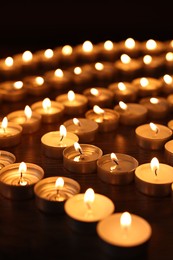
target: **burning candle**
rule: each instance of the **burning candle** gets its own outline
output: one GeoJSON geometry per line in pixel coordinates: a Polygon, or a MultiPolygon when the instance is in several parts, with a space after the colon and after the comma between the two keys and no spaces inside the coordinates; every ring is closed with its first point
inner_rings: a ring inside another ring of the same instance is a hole
{"type": "Polygon", "coordinates": [[[79,140],[78,136],[75,134],[67,131],[64,125],[60,125],[60,127],[59,131],[52,131],[45,134],[41,137],[41,141],[43,149],[44,154],[48,157],[53,158],[62,158],[62,154],[64,149],[65,148],[72,145],[79,140]]]}
{"type": "Polygon", "coordinates": [[[28,94],[35,96],[41,96],[46,94],[50,91],[50,87],[48,85],[45,81],[43,77],[39,76],[27,76],[23,78],[24,86],[24,87],[27,91],[28,94]]]}
{"type": "Polygon", "coordinates": [[[108,183],[118,185],[123,185],[128,184],[132,182],[134,178],[134,171],[138,165],[138,161],[133,157],[129,155],[125,154],[117,153],[110,153],[112,154],[108,154],[104,155],[97,160],[97,173],[100,179],[105,182],[108,183]]]}
{"type": "Polygon", "coordinates": [[[76,62],[76,55],[74,50],[72,46],[70,45],[63,45],[65,46],[61,46],[54,49],[55,57],[56,61],[58,66],[66,68],[66,67],[73,66],[76,62]]]}
{"type": "Polygon", "coordinates": [[[141,50],[144,56],[145,54],[154,55],[152,56],[156,55],[159,55],[165,51],[164,44],[163,42],[154,40],[155,39],[148,39],[148,40],[141,43],[141,50]]]}
{"type": "Polygon", "coordinates": [[[24,88],[23,83],[22,81],[5,81],[0,83],[0,95],[2,95],[2,98],[3,100],[15,102],[24,99],[26,97],[27,93],[26,89],[24,88]]]}
{"type": "Polygon", "coordinates": [[[86,40],[86,41],[82,43],[84,44],[80,44],[75,47],[74,50],[76,57],[76,62],[79,64],[87,63],[89,62],[93,62],[97,60],[98,54],[98,48],[95,47],[97,46],[93,46],[92,42],[88,40],[86,40]]]}
{"type": "Polygon", "coordinates": [[[160,76],[161,83],[162,81],[163,89],[163,93],[167,95],[172,94],[173,94],[173,75],[165,74],[161,77],[160,76]]]}
{"type": "Polygon", "coordinates": [[[103,109],[96,105],[92,108],[94,109],[88,110],[85,114],[85,118],[93,120],[98,123],[99,127],[99,131],[102,132],[107,132],[116,130],[119,124],[119,120],[120,116],[119,113],[112,109],[103,108],[105,109],[103,109]]]}
{"type": "Polygon", "coordinates": [[[114,203],[107,197],[101,194],[95,193],[93,189],[92,188],[88,188],[85,192],[86,193],[81,193],[77,194],[70,198],[65,202],[64,208],[68,218],[68,222],[71,228],[80,231],[91,232],[95,232],[96,224],[101,220],[113,213],[115,209],[114,203]]]}
{"type": "Polygon", "coordinates": [[[151,123],[138,126],[135,130],[137,142],[139,146],[145,149],[156,150],[163,148],[164,144],[171,138],[172,134],[172,130],[166,126],[159,124],[155,124],[151,122],[151,123]]]}
{"type": "Polygon", "coordinates": [[[1,170],[0,179],[0,191],[3,196],[9,199],[15,199],[20,200],[32,198],[34,196],[34,192],[33,190],[34,186],[38,181],[44,177],[44,170],[39,166],[35,164],[31,163],[28,163],[23,162],[19,163],[14,163],[6,166],[1,170]]]}
{"type": "Polygon", "coordinates": [[[22,53],[15,54],[13,57],[15,65],[16,64],[20,67],[21,73],[29,73],[34,72],[37,68],[38,62],[38,58],[35,56],[34,56],[32,52],[28,50],[27,50],[22,53]]]}
{"type": "Polygon", "coordinates": [[[71,172],[78,173],[86,174],[95,172],[97,167],[97,163],[96,165],[97,160],[101,157],[103,152],[102,151],[100,148],[94,145],[88,144],[81,144],[81,145],[77,142],[75,142],[74,145],[68,147],[63,150],[63,162],[64,168],[65,168],[71,172]]]}
{"type": "Polygon", "coordinates": [[[34,186],[34,191],[36,199],[36,204],[39,210],[40,210],[46,213],[63,213],[64,211],[64,204],[66,200],[79,193],[80,191],[80,186],[78,182],[70,178],[58,176],[54,176],[52,177],[48,177],[43,179],[36,183],[35,188],[34,186]]]}
{"type": "Polygon", "coordinates": [[[42,122],[45,123],[52,123],[59,122],[61,119],[64,113],[64,108],[63,104],[60,103],[56,101],[50,100],[49,98],[45,98],[43,101],[39,101],[34,103],[31,105],[31,109],[35,112],[41,115],[42,122]]]}
{"type": "Polygon", "coordinates": [[[118,43],[114,42],[111,41],[111,40],[107,40],[104,42],[100,42],[102,43],[97,44],[98,50],[98,60],[105,61],[111,61],[113,62],[118,59],[119,55],[119,47],[118,43]]]}
{"type": "Polygon", "coordinates": [[[135,171],[135,180],[136,186],[138,190],[146,195],[153,196],[157,196],[159,197],[166,196],[170,195],[171,191],[171,185],[173,181],[173,167],[169,165],[161,163],[160,164],[158,160],[155,156],[151,161],[150,163],[146,163],[138,166],[135,171]]]}
{"type": "Polygon", "coordinates": [[[115,66],[110,62],[102,61],[104,62],[96,62],[95,64],[91,64],[91,67],[94,74],[95,80],[95,84],[103,84],[112,82],[116,76],[117,72],[115,66]]]}
{"type": "Polygon", "coordinates": [[[120,50],[121,55],[122,54],[125,53],[131,57],[132,58],[138,58],[141,54],[141,43],[138,41],[137,41],[130,37],[125,40],[119,42],[118,46],[120,50]]]}
{"type": "Polygon", "coordinates": [[[34,57],[36,57],[38,61],[38,68],[41,70],[46,71],[44,70],[49,70],[53,69],[56,65],[56,59],[54,53],[54,51],[50,48],[46,49],[45,49],[37,51],[34,53],[34,57]]]}
{"type": "Polygon", "coordinates": [[[164,68],[164,57],[162,56],[152,56],[148,54],[144,56],[143,56],[142,60],[143,64],[143,73],[144,75],[150,77],[148,76],[152,77],[154,75],[156,76],[161,74],[164,68]]]}
{"type": "Polygon", "coordinates": [[[1,150],[0,151],[0,170],[4,167],[10,164],[15,163],[16,159],[15,155],[14,154],[7,151],[1,150]]]}
{"type": "Polygon", "coordinates": [[[162,92],[163,86],[160,80],[156,78],[148,77],[143,77],[139,78],[136,78],[132,80],[132,84],[136,87],[138,88],[138,94],[140,97],[153,96],[160,96],[158,95],[162,92]]]}
{"type": "Polygon", "coordinates": [[[19,74],[20,71],[19,68],[14,62],[13,58],[9,56],[10,57],[8,57],[1,59],[0,60],[0,74],[2,78],[2,79],[7,80],[16,78],[19,74]]]}
{"type": "Polygon", "coordinates": [[[94,78],[94,74],[91,70],[90,65],[87,64],[82,66],[81,67],[77,66],[72,70],[73,76],[73,81],[75,86],[80,86],[80,88],[84,88],[89,85],[93,84],[94,78]]]}

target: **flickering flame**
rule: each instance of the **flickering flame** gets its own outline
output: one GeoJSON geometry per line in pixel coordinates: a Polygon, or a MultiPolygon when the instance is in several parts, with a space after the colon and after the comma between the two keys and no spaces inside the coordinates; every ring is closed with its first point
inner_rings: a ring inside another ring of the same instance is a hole
{"type": "Polygon", "coordinates": [[[143,58],[144,63],[146,64],[150,64],[152,61],[152,57],[149,55],[145,55],[143,58]]]}
{"type": "Polygon", "coordinates": [[[44,83],[44,79],[41,77],[39,76],[35,78],[35,80],[38,86],[39,84],[39,86],[42,85],[44,83]]]}
{"type": "Polygon", "coordinates": [[[4,117],[1,123],[1,128],[3,129],[4,133],[8,125],[8,121],[7,117],[4,117]]]}
{"type": "Polygon", "coordinates": [[[150,122],[149,124],[152,131],[155,131],[153,132],[158,133],[158,128],[154,123],[150,122]]]}
{"type": "Polygon", "coordinates": [[[170,75],[166,74],[163,76],[163,78],[166,84],[171,84],[173,81],[173,79],[170,75]]]}
{"type": "Polygon", "coordinates": [[[62,54],[65,55],[71,55],[73,50],[71,46],[70,45],[66,45],[64,46],[63,46],[62,50],[62,54]]]}
{"type": "Polygon", "coordinates": [[[11,67],[13,64],[13,58],[11,57],[7,57],[5,60],[5,64],[7,67],[11,67]]]}
{"type": "Polygon", "coordinates": [[[167,61],[173,61],[173,52],[169,52],[165,54],[167,55],[165,57],[167,61]]]}
{"type": "Polygon", "coordinates": [[[98,62],[95,64],[95,65],[96,70],[100,71],[103,70],[104,66],[102,63],[98,62]]]}
{"type": "Polygon", "coordinates": [[[104,49],[108,50],[108,51],[113,49],[113,42],[109,40],[107,40],[104,44],[104,49]]]}
{"type": "Polygon", "coordinates": [[[42,103],[43,109],[47,111],[51,108],[51,100],[49,98],[45,98],[42,103]]]}
{"type": "Polygon", "coordinates": [[[58,177],[55,183],[55,187],[58,189],[62,189],[64,185],[64,179],[62,177],[58,177]]]}
{"type": "Polygon", "coordinates": [[[82,73],[82,69],[80,67],[76,67],[74,68],[74,72],[76,75],[80,75],[82,73]]]}
{"type": "Polygon", "coordinates": [[[19,173],[22,173],[20,172],[25,173],[26,173],[27,169],[27,167],[26,163],[22,162],[21,162],[19,166],[19,173]]]}
{"type": "Polygon", "coordinates": [[[73,122],[74,124],[79,126],[80,125],[80,121],[76,118],[73,118],[73,122]]]}
{"type": "Polygon", "coordinates": [[[120,58],[122,63],[126,64],[130,63],[131,59],[127,54],[122,54],[120,58]]]}
{"type": "Polygon", "coordinates": [[[19,173],[20,175],[18,183],[19,185],[23,186],[27,185],[27,181],[25,179],[24,181],[23,174],[25,174],[27,170],[27,165],[23,162],[21,162],[19,166],[19,173]]]}
{"type": "Polygon", "coordinates": [[[71,89],[69,92],[68,90],[67,96],[69,101],[71,101],[71,102],[75,100],[75,94],[71,89]]]}
{"type": "Polygon", "coordinates": [[[147,86],[149,82],[147,78],[143,77],[140,79],[140,83],[142,87],[146,87],[147,86]]]}
{"type": "Polygon", "coordinates": [[[127,40],[126,38],[125,44],[126,48],[131,49],[133,49],[135,46],[135,40],[132,38],[128,38],[127,40]]]}
{"type": "Polygon", "coordinates": [[[82,46],[84,52],[91,52],[93,49],[93,44],[89,41],[85,41],[82,46]]]}
{"type": "Polygon", "coordinates": [[[13,83],[14,88],[17,89],[21,89],[23,86],[23,82],[21,81],[17,81],[13,83]]]}
{"type": "Polygon", "coordinates": [[[146,44],[146,48],[149,50],[154,50],[157,46],[157,44],[155,40],[151,39],[147,41],[146,44]]]}
{"type": "Polygon", "coordinates": [[[117,165],[118,163],[118,159],[115,153],[111,153],[110,156],[112,161],[113,159],[114,163],[115,161],[117,165]]]}
{"type": "Polygon", "coordinates": [[[26,51],[22,54],[22,58],[24,62],[27,62],[32,60],[33,56],[31,52],[30,51],[26,51]]]}
{"type": "Polygon", "coordinates": [[[84,196],[84,201],[86,204],[90,204],[94,202],[95,196],[94,190],[91,188],[89,188],[85,191],[84,196]]]}
{"type": "Polygon", "coordinates": [[[31,108],[27,105],[26,104],[24,111],[26,118],[29,119],[32,117],[32,112],[31,108]]]}
{"type": "Polygon", "coordinates": [[[90,91],[91,94],[95,96],[98,96],[99,94],[99,93],[98,89],[94,88],[91,88],[90,91]]]}
{"type": "Polygon", "coordinates": [[[126,229],[130,227],[132,222],[132,218],[129,212],[126,212],[122,213],[122,214],[120,218],[120,224],[122,228],[126,229]]]}
{"type": "Polygon", "coordinates": [[[58,68],[59,69],[56,69],[54,73],[56,77],[62,78],[64,74],[62,70],[58,68]]]}
{"type": "Polygon", "coordinates": [[[124,83],[123,82],[119,82],[117,86],[120,91],[125,91],[126,89],[126,87],[124,83]]]}
{"type": "Polygon", "coordinates": [[[51,49],[47,49],[46,51],[45,49],[44,55],[47,59],[52,58],[54,54],[53,50],[51,49]]]}
{"type": "Polygon", "coordinates": [[[66,127],[64,125],[60,125],[60,135],[61,139],[60,137],[61,141],[65,136],[66,138],[67,132],[66,127]]]}
{"type": "Polygon", "coordinates": [[[127,108],[127,103],[126,105],[123,101],[119,101],[119,105],[121,109],[126,110],[127,108]]]}
{"type": "Polygon", "coordinates": [[[150,164],[151,170],[155,173],[156,177],[159,169],[159,162],[157,158],[155,157],[151,160],[150,164]]]}
{"type": "Polygon", "coordinates": [[[75,150],[78,152],[82,153],[82,151],[81,147],[78,142],[75,142],[74,145],[75,150]]]}
{"type": "Polygon", "coordinates": [[[158,104],[159,103],[159,99],[154,97],[152,97],[151,99],[150,97],[150,102],[153,104],[158,104]]]}
{"type": "Polygon", "coordinates": [[[94,105],[93,110],[96,114],[103,114],[104,112],[104,110],[97,105],[94,105]]]}

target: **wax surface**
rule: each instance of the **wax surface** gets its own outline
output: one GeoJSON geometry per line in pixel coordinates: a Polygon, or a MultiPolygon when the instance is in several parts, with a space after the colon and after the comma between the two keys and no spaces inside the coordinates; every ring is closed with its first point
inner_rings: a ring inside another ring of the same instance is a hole
{"type": "Polygon", "coordinates": [[[55,147],[63,147],[70,146],[74,144],[74,142],[76,142],[78,141],[78,137],[74,134],[69,132],[70,133],[67,133],[66,137],[64,137],[62,141],[60,141],[61,137],[60,132],[58,131],[54,131],[50,132],[46,133],[48,134],[43,135],[41,139],[42,143],[48,146],[55,147]]]}
{"type": "Polygon", "coordinates": [[[149,124],[144,124],[146,125],[142,125],[136,128],[136,134],[142,137],[150,139],[158,139],[167,138],[172,135],[172,130],[167,127],[163,125],[157,124],[155,125],[157,126],[159,130],[158,133],[156,133],[151,129],[149,124]]]}

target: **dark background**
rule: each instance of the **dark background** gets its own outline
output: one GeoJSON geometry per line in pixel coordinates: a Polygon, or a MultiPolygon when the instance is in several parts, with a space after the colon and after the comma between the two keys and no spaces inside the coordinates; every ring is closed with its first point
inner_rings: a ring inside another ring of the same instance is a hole
{"type": "Polygon", "coordinates": [[[75,45],[81,43],[86,40],[90,40],[94,43],[110,39],[110,40],[117,41],[130,37],[140,40],[144,40],[150,38],[161,40],[171,39],[173,30],[172,13],[171,3],[167,3],[167,1],[113,1],[82,1],[78,2],[56,1],[30,1],[26,0],[22,2],[16,2],[2,1],[0,7],[0,45],[8,50],[9,54],[15,51],[28,48],[33,50],[41,48],[52,48],[61,45],[68,44],[75,45]]]}

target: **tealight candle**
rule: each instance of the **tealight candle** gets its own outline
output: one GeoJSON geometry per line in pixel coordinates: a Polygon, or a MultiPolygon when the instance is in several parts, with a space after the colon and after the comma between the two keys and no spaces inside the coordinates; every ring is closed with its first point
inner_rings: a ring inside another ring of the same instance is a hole
{"type": "Polygon", "coordinates": [[[151,122],[150,124],[146,124],[138,126],[135,130],[137,142],[139,146],[145,149],[156,150],[163,148],[164,144],[171,138],[172,134],[172,130],[166,126],[159,124],[155,124],[151,122]]]}
{"type": "MultiPolygon", "coordinates": [[[[173,140],[169,140],[169,141],[165,143],[164,147],[165,155],[166,162],[170,165],[173,166],[173,140]]],[[[171,120],[168,124],[169,126],[171,122],[171,128],[173,131],[173,120],[171,120]]]]}
{"type": "Polygon", "coordinates": [[[34,76],[30,75],[32,76],[27,76],[23,78],[24,86],[24,87],[27,91],[28,94],[35,96],[41,96],[46,94],[50,91],[50,87],[48,85],[45,81],[43,77],[39,76],[34,76]]]}
{"type": "Polygon", "coordinates": [[[49,70],[53,69],[56,65],[56,59],[54,53],[54,51],[50,48],[46,49],[45,49],[37,51],[34,53],[34,57],[37,57],[38,63],[38,68],[42,71],[49,70]]]}
{"type": "Polygon", "coordinates": [[[1,150],[0,151],[0,170],[7,165],[14,163],[16,160],[16,158],[14,154],[7,151],[1,150]]]}
{"type": "Polygon", "coordinates": [[[19,144],[21,140],[21,138],[23,127],[18,124],[12,122],[8,122],[8,121],[7,117],[4,117],[1,123],[0,132],[0,146],[3,147],[11,147],[19,144]]]}
{"type": "Polygon", "coordinates": [[[135,40],[132,38],[126,38],[128,39],[119,42],[118,45],[119,49],[121,54],[125,53],[131,57],[132,58],[138,58],[141,54],[141,44],[140,42],[135,40]]]}
{"type": "Polygon", "coordinates": [[[167,52],[164,56],[164,63],[166,71],[170,73],[173,73],[173,51],[169,52],[167,52]]]}
{"type": "Polygon", "coordinates": [[[64,113],[68,115],[80,115],[84,113],[87,109],[88,101],[87,97],[86,97],[83,95],[78,93],[74,93],[74,91],[73,90],[69,90],[67,94],[66,93],[64,94],[59,95],[54,99],[58,102],[63,104],[64,106],[64,113]]]}
{"type": "Polygon", "coordinates": [[[35,184],[34,189],[36,204],[39,210],[46,213],[63,213],[64,211],[64,204],[66,200],[79,193],[80,191],[80,186],[78,182],[70,178],[58,176],[51,176],[53,177],[48,177],[41,180],[35,184]]]}
{"type": "Polygon", "coordinates": [[[119,47],[118,43],[114,42],[110,41],[112,40],[107,40],[104,42],[100,42],[102,43],[97,44],[98,52],[98,60],[105,61],[111,61],[113,62],[119,58],[119,47]]]}
{"type": "Polygon", "coordinates": [[[164,57],[162,56],[153,56],[146,54],[148,55],[146,55],[142,57],[143,67],[143,75],[150,77],[152,77],[154,75],[155,77],[161,74],[164,68],[164,57]]]}
{"type": "Polygon", "coordinates": [[[170,109],[169,108],[169,104],[166,98],[162,97],[155,97],[149,98],[151,97],[145,97],[140,100],[139,103],[146,107],[148,111],[148,117],[151,119],[163,119],[167,117],[169,113],[170,109]]]}
{"type": "Polygon", "coordinates": [[[80,88],[84,88],[88,86],[93,84],[94,78],[94,74],[91,70],[90,65],[87,64],[82,66],[81,67],[77,66],[73,68],[72,72],[73,74],[73,78],[74,86],[80,86],[80,88]]]}
{"type": "Polygon", "coordinates": [[[13,58],[11,57],[7,57],[3,59],[0,59],[0,71],[1,79],[7,80],[17,78],[19,75],[20,71],[19,67],[15,64],[13,58]]]}
{"type": "Polygon", "coordinates": [[[95,84],[104,84],[112,82],[115,78],[117,74],[116,68],[112,62],[108,62],[104,61],[105,62],[96,62],[96,63],[91,65],[91,67],[93,71],[95,78],[95,84]]]}
{"type": "Polygon", "coordinates": [[[80,146],[78,142],[75,142],[74,145],[68,147],[63,150],[63,162],[64,168],[65,168],[71,172],[77,173],[86,174],[92,173],[96,171],[97,165],[96,163],[98,159],[102,156],[102,150],[98,147],[94,145],[88,144],[80,144],[80,146]]]}
{"type": "Polygon", "coordinates": [[[85,117],[88,119],[90,119],[98,123],[99,127],[99,132],[108,132],[116,130],[119,124],[119,121],[120,117],[119,113],[112,109],[105,108],[103,109],[96,105],[92,108],[94,109],[89,110],[85,113],[85,117]]]}
{"type": "Polygon", "coordinates": [[[114,203],[107,197],[101,194],[97,193],[96,194],[92,188],[88,188],[85,192],[86,193],[80,193],[75,195],[67,200],[64,205],[64,209],[66,214],[68,218],[68,223],[72,229],[79,231],[91,232],[95,233],[96,224],[101,220],[113,213],[115,209],[114,203]]]}
{"type": "Polygon", "coordinates": [[[129,212],[121,212],[112,214],[97,223],[96,229],[98,236],[101,240],[101,244],[104,252],[112,256],[117,257],[120,259],[135,259],[136,257],[140,258],[141,255],[147,250],[149,241],[152,234],[152,230],[150,224],[144,219],[139,216],[134,214],[130,214],[129,212]]]}
{"type": "Polygon", "coordinates": [[[21,81],[5,81],[0,83],[0,95],[2,95],[2,99],[8,101],[17,101],[21,100],[25,98],[27,94],[27,92],[23,85],[23,82],[21,81]]]}
{"type": "Polygon", "coordinates": [[[161,163],[160,164],[158,160],[155,156],[151,161],[150,163],[146,163],[138,166],[135,171],[135,180],[136,186],[138,190],[146,195],[159,197],[166,196],[170,195],[171,191],[171,185],[173,182],[173,167],[169,165],[161,163]]]}
{"type": "Polygon", "coordinates": [[[35,164],[31,163],[28,163],[22,162],[20,163],[14,163],[6,166],[1,170],[0,179],[0,191],[3,196],[9,199],[13,199],[22,200],[31,198],[35,195],[33,190],[34,186],[38,181],[44,177],[44,170],[39,166],[35,164]]]}
{"type": "Polygon", "coordinates": [[[7,115],[9,122],[13,122],[22,126],[23,130],[22,133],[25,134],[29,134],[35,132],[40,128],[41,122],[41,115],[35,112],[32,112],[31,108],[27,105],[26,105],[24,110],[19,110],[12,112],[7,115]]]}
{"type": "Polygon", "coordinates": [[[74,65],[76,61],[76,55],[74,50],[72,46],[70,45],[63,45],[65,46],[61,46],[54,49],[55,58],[56,62],[60,67],[64,67],[64,68],[74,65]]]}
{"type": "Polygon", "coordinates": [[[146,107],[144,105],[135,103],[125,103],[122,101],[120,101],[119,104],[114,107],[115,111],[116,111],[119,113],[120,117],[119,122],[124,125],[135,126],[135,125],[139,125],[145,122],[146,122],[148,113],[148,111],[146,107]]]}
{"type": "Polygon", "coordinates": [[[60,125],[60,127],[59,131],[52,131],[45,134],[41,137],[41,141],[43,149],[44,154],[48,157],[53,158],[60,158],[61,160],[62,156],[63,150],[67,147],[72,145],[79,140],[78,136],[75,134],[67,131],[64,125],[60,125]]]}
{"type": "Polygon", "coordinates": [[[156,55],[159,55],[163,53],[165,51],[164,44],[163,42],[157,40],[157,41],[153,39],[148,39],[147,41],[141,42],[141,50],[144,56],[145,54],[154,55],[152,56],[156,55]]]}
{"type": "Polygon", "coordinates": [[[123,185],[128,184],[132,182],[134,178],[134,171],[138,165],[138,161],[133,157],[129,155],[125,154],[117,153],[110,153],[112,154],[108,154],[104,155],[97,160],[97,173],[100,179],[105,182],[112,184],[119,185],[123,185]]]}
{"type": "Polygon", "coordinates": [[[110,107],[112,106],[114,94],[109,89],[101,87],[97,87],[93,88],[88,88],[83,91],[83,96],[84,94],[87,98],[88,100],[88,105],[91,107],[95,106],[93,105],[98,105],[100,107],[110,107]]]}
{"type": "Polygon", "coordinates": [[[171,74],[172,75],[168,74],[164,74],[161,78],[160,76],[161,83],[162,81],[163,89],[164,90],[162,90],[164,94],[169,95],[169,94],[173,94],[173,75],[171,74]]]}
{"type": "Polygon", "coordinates": [[[134,87],[132,83],[130,82],[114,82],[108,85],[108,89],[109,89],[113,92],[114,96],[115,103],[116,102],[122,101],[127,102],[135,102],[137,100],[138,94],[138,88],[134,87]]]}
{"type": "Polygon", "coordinates": [[[39,101],[34,103],[31,105],[31,109],[35,112],[41,115],[42,122],[45,123],[52,123],[60,121],[64,113],[64,108],[63,104],[60,103],[56,101],[50,100],[49,98],[45,98],[43,101],[39,101]]]}
{"type": "Polygon", "coordinates": [[[98,54],[98,49],[96,45],[94,47],[91,41],[87,40],[86,41],[82,43],[84,44],[80,44],[75,47],[74,50],[76,57],[76,62],[79,64],[87,63],[89,62],[93,62],[97,60],[98,54]]]}
{"type": "Polygon", "coordinates": [[[136,87],[138,88],[138,94],[140,97],[153,96],[160,96],[158,95],[162,92],[163,86],[161,82],[158,78],[148,77],[139,77],[141,78],[136,78],[132,80],[132,84],[136,87]]]}
{"type": "Polygon", "coordinates": [[[82,143],[89,143],[93,141],[94,141],[95,138],[98,131],[98,124],[94,121],[89,119],[83,118],[75,118],[67,120],[63,123],[67,130],[67,131],[71,132],[75,134],[79,137],[79,141],[82,143]]]}

